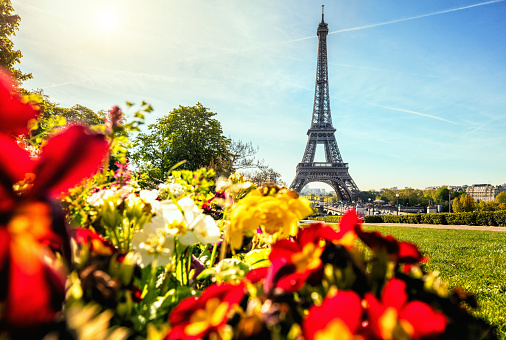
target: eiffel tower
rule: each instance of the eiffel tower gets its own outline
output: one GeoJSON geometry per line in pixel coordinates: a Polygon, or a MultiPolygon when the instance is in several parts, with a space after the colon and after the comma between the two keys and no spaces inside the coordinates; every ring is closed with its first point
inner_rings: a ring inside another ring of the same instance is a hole
{"type": "Polygon", "coordinates": [[[322,20],[319,24],[317,34],[319,39],[314,103],[311,125],[307,133],[308,139],[302,162],[297,165],[295,178],[289,188],[299,192],[310,182],[322,182],[331,186],[335,191],[340,201],[352,201],[355,193],[359,190],[348,172],[348,163],[343,162],[335,137],[335,129],[332,124],[330,105],[328,78],[327,49],[326,38],[329,32],[328,24],[324,22],[323,5],[322,8],[322,20]],[[323,144],[325,151],[325,162],[314,162],[316,148],[318,144],[323,144]]]}

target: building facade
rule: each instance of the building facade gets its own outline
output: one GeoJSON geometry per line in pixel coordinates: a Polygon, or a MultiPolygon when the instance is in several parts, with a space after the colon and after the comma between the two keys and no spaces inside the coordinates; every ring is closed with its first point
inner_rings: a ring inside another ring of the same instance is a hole
{"type": "Polygon", "coordinates": [[[468,186],[466,189],[466,195],[473,197],[474,201],[493,202],[496,196],[501,192],[506,192],[506,184],[495,186],[488,184],[478,184],[476,185],[468,186]]]}

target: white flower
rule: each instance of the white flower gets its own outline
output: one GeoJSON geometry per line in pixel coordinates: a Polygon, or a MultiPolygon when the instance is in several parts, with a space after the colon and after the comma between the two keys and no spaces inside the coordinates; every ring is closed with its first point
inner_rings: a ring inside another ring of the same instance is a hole
{"type": "Polygon", "coordinates": [[[124,185],[126,186],[123,186],[119,189],[116,190],[115,193],[118,197],[126,196],[130,194],[133,190],[133,187],[128,185],[124,185]]]}
{"type": "Polygon", "coordinates": [[[141,190],[139,194],[140,198],[145,202],[150,204],[151,206],[151,212],[156,212],[160,205],[160,201],[157,200],[158,194],[159,193],[155,190],[141,190]]]}
{"type": "Polygon", "coordinates": [[[144,228],[154,233],[159,229],[167,233],[177,236],[178,241],[184,245],[190,246],[199,242],[203,244],[211,244],[220,241],[220,231],[212,217],[203,213],[203,210],[198,208],[193,200],[188,197],[184,197],[177,202],[178,206],[174,202],[167,200],[161,201],[159,207],[156,211],[156,215],[152,217],[151,221],[144,226],[144,228]],[[180,210],[179,206],[183,210],[183,214],[180,210]]]}
{"type": "Polygon", "coordinates": [[[159,229],[154,234],[150,228],[143,228],[143,229],[134,233],[131,244],[133,249],[141,255],[141,267],[144,267],[152,263],[156,256],[157,259],[157,266],[164,266],[172,262],[172,252],[174,248],[174,236],[159,229]]]}
{"type": "Polygon", "coordinates": [[[178,235],[178,238],[181,243],[187,245],[192,245],[198,242],[205,244],[217,243],[220,239],[220,231],[212,217],[203,213],[203,210],[198,208],[195,204],[193,200],[187,197],[183,197],[178,203],[184,211],[184,215],[187,225],[186,232],[182,235],[178,235]]]}
{"type": "Polygon", "coordinates": [[[161,191],[166,191],[170,192],[173,196],[177,198],[178,197],[185,192],[181,184],[177,183],[163,183],[159,185],[160,192],[161,191]]]}
{"type": "Polygon", "coordinates": [[[97,207],[103,204],[104,200],[115,195],[114,191],[110,189],[105,189],[107,190],[101,190],[94,193],[88,197],[87,202],[88,204],[92,206],[97,207]]]}

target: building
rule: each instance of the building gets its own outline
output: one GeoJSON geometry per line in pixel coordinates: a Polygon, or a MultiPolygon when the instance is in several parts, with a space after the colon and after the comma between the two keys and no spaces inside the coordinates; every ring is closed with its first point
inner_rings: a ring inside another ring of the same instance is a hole
{"type": "Polygon", "coordinates": [[[473,197],[474,201],[493,202],[496,196],[501,192],[506,192],[506,182],[505,184],[496,186],[492,186],[491,184],[477,184],[470,186],[466,188],[466,195],[473,197]]]}

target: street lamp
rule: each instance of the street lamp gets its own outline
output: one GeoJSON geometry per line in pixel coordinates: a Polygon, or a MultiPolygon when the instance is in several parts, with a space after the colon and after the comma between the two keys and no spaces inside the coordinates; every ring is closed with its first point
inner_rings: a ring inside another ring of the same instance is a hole
{"type": "Polygon", "coordinates": [[[451,193],[450,188],[448,188],[449,194],[449,213],[451,213],[451,193]]]}
{"type": "Polygon", "coordinates": [[[400,206],[399,205],[399,194],[396,194],[397,204],[397,215],[399,215],[400,206]]]}
{"type": "Polygon", "coordinates": [[[371,198],[368,198],[369,208],[369,215],[371,215],[370,210],[370,206],[371,198]]]}

